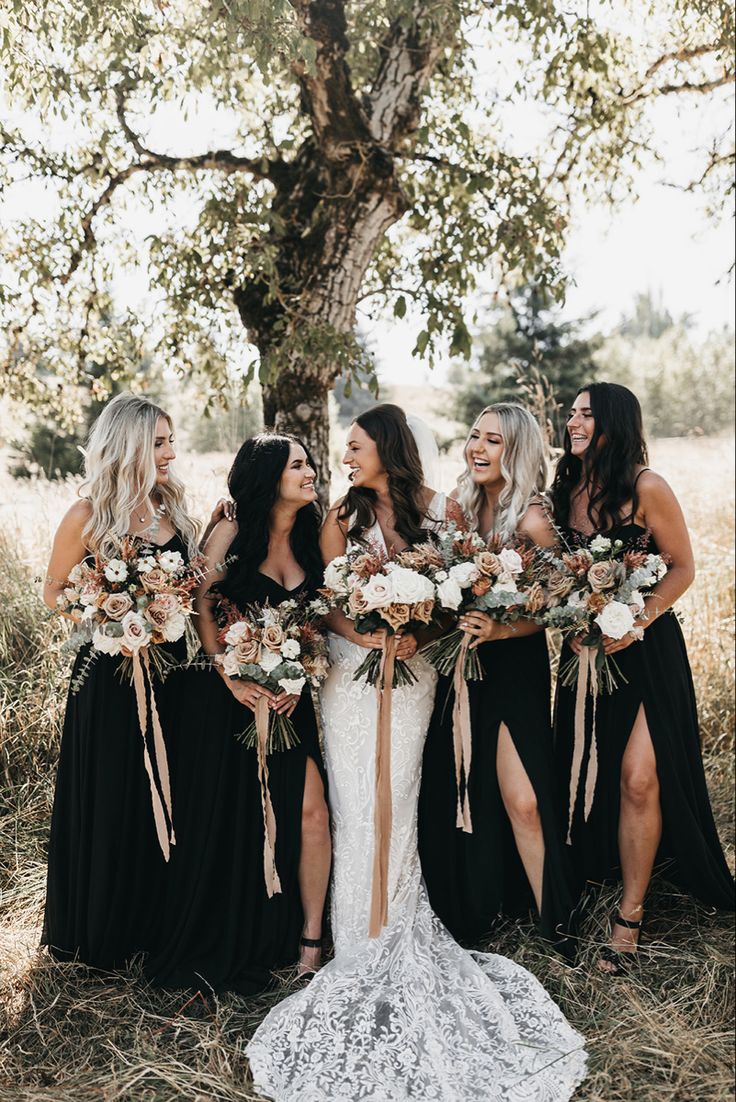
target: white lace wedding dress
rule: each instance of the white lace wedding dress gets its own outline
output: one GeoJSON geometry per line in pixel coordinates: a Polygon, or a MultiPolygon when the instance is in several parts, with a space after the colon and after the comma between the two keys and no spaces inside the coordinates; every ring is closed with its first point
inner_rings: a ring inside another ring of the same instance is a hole
{"type": "MultiPolygon", "coordinates": [[[[534,976],[505,957],[462,950],[431,910],[422,879],[417,846],[417,807],[423,746],[433,706],[437,675],[421,655],[410,661],[417,683],[393,692],[391,773],[393,816],[389,876],[389,922],[378,939],[368,939],[373,853],[374,750],[376,723],[376,692],[353,681],[353,673],[367,652],[340,637],[331,636],[332,669],[322,693],[326,759],[334,838],[332,916],[336,955],[305,987],[276,1006],[257,1030],[247,1049],[256,1089],[276,1102],[554,1102],[569,1100],[585,1073],[584,1043],[534,976]]],[[[433,503],[434,514],[444,517],[444,501],[439,494],[433,503]]],[[[367,536],[384,550],[381,532],[377,526],[367,536]]]]}

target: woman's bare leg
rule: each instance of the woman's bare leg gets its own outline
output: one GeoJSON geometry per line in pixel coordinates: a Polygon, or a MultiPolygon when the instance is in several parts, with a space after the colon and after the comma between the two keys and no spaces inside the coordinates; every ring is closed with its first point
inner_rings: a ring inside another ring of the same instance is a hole
{"type": "MultiPolygon", "coordinates": [[[[302,815],[301,853],[299,867],[299,882],[304,918],[303,937],[318,940],[322,934],[322,922],[331,864],[331,842],[328,811],[325,798],[323,783],[318,769],[312,758],[307,758],[302,815]]],[[[300,966],[307,972],[319,967],[321,954],[319,949],[302,946],[300,950],[300,966]]]]}
{"type": "Polygon", "coordinates": [[[506,725],[502,723],[499,729],[497,752],[497,775],[503,802],[510,820],[517,848],[536,902],[537,909],[541,914],[545,848],[542,826],[535,793],[506,725]]]}

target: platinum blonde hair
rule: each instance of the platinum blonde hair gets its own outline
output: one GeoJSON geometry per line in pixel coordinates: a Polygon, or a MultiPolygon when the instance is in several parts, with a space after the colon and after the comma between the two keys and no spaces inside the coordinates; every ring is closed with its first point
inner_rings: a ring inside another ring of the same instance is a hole
{"type": "Polygon", "coordinates": [[[504,443],[501,458],[501,471],[505,484],[499,496],[492,530],[482,534],[486,539],[495,534],[505,541],[513,536],[532,501],[545,492],[547,484],[547,467],[543,437],[537,421],[527,409],[519,404],[503,402],[486,407],[479,415],[469,433],[464,446],[465,470],[458,479],[458,500],[469,521],[471,530],[478,531],[480,513],[484,498],[483,489],[474,483],[467,459],[467,449],[472,433],[484,415],[494,413],[499,418],[504,443]]]}
{"type": "Polygon", "coordinates": [[[129,532],[134,508],[155,489],[175,531],[181,536],[191,556],[196,552],[198,528],[187,509],[184,485],[170,470],[167,484],[156,485],[155,445],[157,421],[163,416],[173,431],[173,422],[165,411],[145,397],[123,393],[109,401],[92,427],[85,452],[85,479],[80,492],[91,501],[92,513],[83,533],[84,541],[91,550],[106,555],[114,554],[119,541],[129,532]]]}

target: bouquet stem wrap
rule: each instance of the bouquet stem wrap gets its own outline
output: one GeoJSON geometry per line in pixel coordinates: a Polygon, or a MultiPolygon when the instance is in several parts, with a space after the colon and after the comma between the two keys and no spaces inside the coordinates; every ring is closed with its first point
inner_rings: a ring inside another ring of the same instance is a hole
{"type": "Polygon", "coordinates": [[[282,890],[275,862],[276,822],[268,784],[267,748],[270,717],[268,698],[259,695],[255,708],[255,720],[257,740],[256,745],[258,769],[264,829],[264,875],[267,893],[270,899],[275,894],[280,894],[282,890]]]}
{"type": "Polygon", "coordinates": [[[170,784],[166,748],[156,703],[148,653],[145,649],[133,653],[132,660],[133,678],[140,728],[144,745],[144,762],[150,785],[154,818],[158,840],[165,860],[169,862],[171,846],[176,842],[173,826],[170,784]],[[148,720],[147,694],[150,689],[150,695],[154,758],[161,789],[159,793],[146,740],[148,720]]]}
{"type": "Polygon", "coordinates": [[[585,744],[585,721],[586,699],[589,689],[592,696],[592,727],[584,797],[584,820],[587,822],[593,802],[598,772],[598,759],[596,735],[596,706],[598,691],[598,672],[596,666],[596,647],[583,646],[579,658],[574,717],[574,743],[570,782],[567,845],[572,843],[572,826],[584,756],[585,744]]]}
{"type": "Polygon", "coordinates": [[[457,807],[456,826],[468,834],[473,832],[469,801],[469,780],[472,750],[470,706],[468,684],[464,676],[465,664],[472,637],[464,632],[454,671],[453,737],[457,795],[457,807]]]}
{"type": "Polygon", "coordinates": [[[396,656],[399,640],[396,635],[385,637],[377,683],[377,729],[375,759],[374,844],[372,888],[369,928],[369,938],[377,938],[388,921],[388,883],[390,847],[392,824],[391,753],[392,695],[396,656]]]}

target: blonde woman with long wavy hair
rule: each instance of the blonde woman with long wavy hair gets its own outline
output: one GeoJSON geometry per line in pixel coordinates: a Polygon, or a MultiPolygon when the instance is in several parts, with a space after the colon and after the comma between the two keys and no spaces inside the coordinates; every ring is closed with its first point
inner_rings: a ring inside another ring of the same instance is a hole
{"type": "MultiPolygon", "coordinates": [[[[157,841],[134,689],[118,676],[120,658],[98,653],[92,662],[88,645],[77,656],[65,713],[51,829],[46,909],[43,941],[55,957],[106,969],[123,968],[134,954],[155,948],[165,864],[157,841]]],[[[126,535],[189,556],[196,548],[197,526],[186,508],[183,486],[174,473],[175,452],[172,420],[165,411],[145,397],[122,393],[107,404],[91,430],[85,454],[85,479],[79,500],[67,512],[56,533],[44,588],[44,600],[52,609],[73,567],[95,551],[109,557],[126,535]]],[[[164,732],[172,689],[166,681],[156,692],[164,732]]],[[[170,644],[177,657],[184,643],[170,644]]]]}
{"type": "MultiPolygon", "coordinates": [[[[550,706],[550,672],[545,632],[530,622],[501,625],[482,612],[468,612],[459,625],[472,636],[483,668],[483,681],[469,683],[472,730],[472,764],[469,782],[472,833],[456,828],[456,795],[452,730],[452,680],[442,678],[425,748],[420,809],[420,853],[432,906],[455,937],[472,942],[482,938],[500,914],[515,918],[535,907],[543,935],[570,956],[574,949],[569,927],[575,902],[572,875],[563,841],[554,785],[550,706]]],[[[548,548],[556,542],[545,504],[546,466],[544,441],[535,418],[519,404],[499,403],[484,409],[473,424],[464,447],[465,467],[455,492],[471,528],[489,541],[493,536],[505,543],[517,537],[548,548]]]]}

